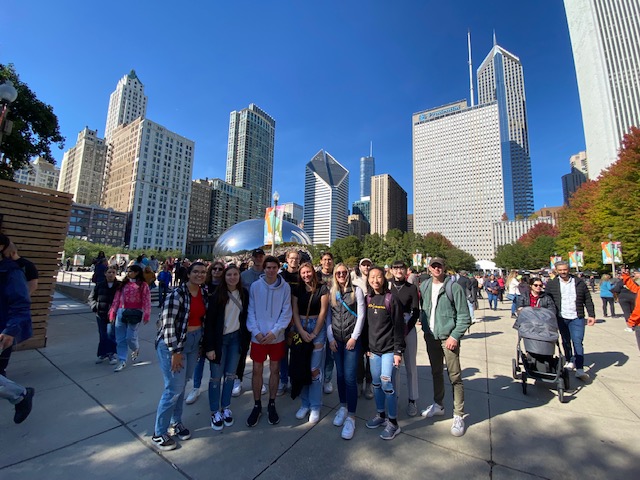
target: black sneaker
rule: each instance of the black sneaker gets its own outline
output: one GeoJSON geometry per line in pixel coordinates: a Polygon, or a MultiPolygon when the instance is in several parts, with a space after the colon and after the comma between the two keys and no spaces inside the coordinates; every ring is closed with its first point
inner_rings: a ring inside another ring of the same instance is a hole
{"type": "Polygon", "coordinates": [[[177,447],[177,443],[167,434],[159,435],[160,436],[154,435],[152,438],[153,443],[159,450],[163,451],[167,451],[175,449],[177,447]]]}
{"type": "Polygon", "coordinates": [[[280,419],[278,414],[276,410],[275,404],[269,404],[268,407],[268,423],[271,425],[275,425],[279,423],[280,419]]]}
{"type": "Polygon", "coordinates": [[[187,440],[191,438],[191,432],[180,422],[181,423],[177,423],[170,427],[173,431],[173,435],[177,436],[181,440],[187,440]]]}
{"type": "Polygon", "coordinates": [[[17,424],[22,423],[29,415],[32,409],[32,403],[33,397],[35,393],[35,389],[30,387],[26,387],[26,392],[23,396],[23,399],[17,404],[15,406],[14,422],[17,424]]]}
{"type": "Polygon", "coordinates": [[[262,414],[262,407],[255,405],[251,413],[248,418],[246,423],[248,427],[253,427],[257,425],[262,414]]]}

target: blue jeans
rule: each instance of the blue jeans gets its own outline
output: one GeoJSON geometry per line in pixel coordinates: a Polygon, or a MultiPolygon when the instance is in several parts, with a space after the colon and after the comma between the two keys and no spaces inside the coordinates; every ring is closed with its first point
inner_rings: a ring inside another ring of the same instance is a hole
{"type": "Polygon", "coordinates": [[[166,434],[170,425],[181,422],[184,402],[185,386],[193,374],[198,354],[200,339],[202,335],[202,329],[188,332],[183,349],[183,368],[177,372],[171,372],[171,354],[162,338],[158,343],[156,350],[164,381],[164,389],[157,410],[155,424],[155,435],[161,435],[166,434]]]}
{"type": "Polygon", "coordinates": [[[121,319],[122,315],[122,309],[119,309],[115,321],[115,328],[116,346],[118,358],[121,362],[126,362],[127,358],[128,349],[135,351],[139,350],[138,333],[138,329],[141,323],[131,324],[123,323],[121,319]]]}
{"type": "Polygon", "coordinates": [[[358,394],[357,371],[358,359],[361,354],[360,347],[360,341],[358,340],[353,350],[346,350],[346,343],[336,340],[337,350],[333,355],[335,360],[337,383],[339,398],[341,404],[347,404],[348,414],[355,414],[357,405],[358,394]]]}
{"type": "Polygon", "coordinates": [[[240,356],[240,340],[241,332],[238,330],[223,336],[221,356],[218,363],[210,362],[211,376],[208,390],[210,410],[212,413],[220,410],[221,402],[223,408],[229,407],[231,402],[231,398],[234,381],[236,377],[236,370],[240,356]],[[222,396],[220,390],[221,378],[224,373],[224,380],[222,390],[222,396]]]}
{"type": "MultiPolygon", "coordinates": [[[[301,402],[301,406],[315,410],[320,410],[322,406],[322,368],[324,360],[326,347],[326,329],[324,325],[314,340],[314,349],[311,356],[311,362],[312,380],[311,385],[304,386],[300,394],[301,402]],[[318,372],[314,377],[314,370],[318,372]]],[[[310,317],[305,329],[309,334],[316,328],[317,317],[310,317]]]]}
{"type": "Polygon", "coordinates": [[[513,315],[515,315],[518,295],[514,295],[512,300],[511,313],[513,315]]]}
{"type": "Polygon", "coordinates": [[[169,293],[169,289],[168,285],[164,282],[159,282],[159,307],[162,308],[165,302],[166,297],[169,293]]]}
{"type": "MultiPolygon", "coordinates": [[[[203,376],[206,357],[202,356],[199,356],[196,362],[193,378],[193,388],[198,389],[200,388],[203,376]]],[[[210,370],[213,370],[213,362],[210,362],[210,370]]]]}
{"type": "Polygon", "coordinates": [[[99,343],[97,353],[97,357],[106,357],[116,353],[115,326],[108,321],[103,319],[98,315],[96,315],[96,319],[99,333],[99,343]]]}
{"type": "Polygon", "coordinates": [[[397,418],[397,405],[398,401],[396,387],[396,378],[397,368],[394,367],[393,362],[394,353],[390,352],[379,355],[371,353],[370,363],[374,392],[374,396],[377,412],[385,412],[385,401],[386,403],[388,417],[393,419],[397,418]]]}
{"type": "Polygon", "coordinates": [[[564,353],[567,361],[570,361],[575,355],[575,365],[576,369],[582,369],[584,365],[584,355],[583,342],[585,331],[585,319],[583,318],[567,319],[558,317],[558,325],[561,336],[564,353]]]}
{"type": "Polygon", "coordinates": [[[495,310],[497,309],[498,300],[498,296],[499,295],[488,292],[487,293],[489,305],[489,308],[495,310]]]}

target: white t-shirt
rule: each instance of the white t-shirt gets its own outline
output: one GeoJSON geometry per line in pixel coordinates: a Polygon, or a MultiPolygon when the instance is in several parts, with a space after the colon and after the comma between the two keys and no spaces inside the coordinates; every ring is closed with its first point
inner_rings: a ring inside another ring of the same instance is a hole
{"type": "Polygon", "coordinates": [[[432,282],[431,310],[430,314],[429,327],[432,333],[434,332],[435,322],[435,313],[439,294],[442,289],[444,285],[443,283],[437,284],[432,282]]]}
{"type": "MultiPolygon", "coordinates": [[[[234,300],[230,298],[228,301],[225,310],[223,335],[237,331],[240,327],[239,318],[241,311],[240,309],[234,300]]],[[[239,290],[235,290],[228,293],[232,296],[240,303],[241,303],[239,290]]]]}
{"type": "Polygon", "coordinates": [[[560,314],[562,318],[569,319],[574,319],[578,317],[576,306],[576,294],[575,281],[573,277],[570,277],[569,281],[565,282],[561,278],[559,279],[561,298],[561,310],[560,314]]]}

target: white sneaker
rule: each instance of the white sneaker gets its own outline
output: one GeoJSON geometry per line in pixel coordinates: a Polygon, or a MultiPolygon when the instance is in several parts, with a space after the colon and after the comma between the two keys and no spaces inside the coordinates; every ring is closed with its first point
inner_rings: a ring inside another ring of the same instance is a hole
{"type": "Polygon", "coordinates": [[[333,421],[333,425],[338,427],[343,425],[347,416],[347,408],[345,407],[341,407],[337,412],[335,416],[333,421]]]}
{"type": "Polygon", "coordinates": [[[478,323],[482,321],[482,320],[478,318],[474,318],[473,320],[472,318],[472,324],[478,323]]]}
{"type": "Polygon", "coordinates": [[[267,387],[264,383],[261,388],[261,395],[265,395],[267,392],[267,387]]]}
{"type": "Polygon", "coordinates": [[[193,388],[189,393],[185,399],[185,403],[189,405],[195,403],[198,398],[200,394],[200,389],[198,388],[193,388]]]}
{"type": "Polygon", "coordinates": [[[453,423],[451,429],[451,434],[454,436],[459,437],[465,434],[465,426],[464,421],[462,417],[457,415],[454,415],[453,419],[453,423]]]}
{"type": "Polygon", "coordinates": [[[119,372],[123,370],[126,366],[126,362],[122,361],[120,361],[114,369],[114,372],[119,372]]]}
{"type": "Polygon", "coordinates": [[[445,412],[445,411],[444,407],[439,405],[435,403],[431,405],[426,409],[421,412],[421,416],[424,417],[443,416],[445,412]]]}
{"type": "Polygon", "coordinates": [[[309,416],[309,421],[307,421],[311,424],[315,424],[319,422],[320,418],[320,410],[318,410],[312,409],[309,416]]]}
{"type": "Polygon", "coordinates": [[[349,417],[348,416],[344,422],[344,425],[341,433],[341,437],[346,440],[348,440],[352,439],[355,431],[355,422],[353,418],[349,417]]]}
{"type": "Polygon", "coordinates": [[[325,394],[330,394],[332,393],[334,389],[331,381],[324,383],[323,390],[325,394]]]}
{"type": "Polygon", "coordinates": [[[241,394],[242,390],[242,382],[239,378],[234,380],[234,385],[232,391],[232,395],[233,397],[237,397],[241,394]]]}
{"type": "Polygon", "coordinates": [[[564,368],[570,370],[574,370],[575,368],[575,364],[573,362],[569,361],[570,362],[565,363],[564,368]]]}
{"type": "Polygon", "coordinates": [[[631,333],[635,331],[632,328],[628,327],[627,326],[624,330],[625,332],[629,332],[631,333]]]}
{"type": "Polygon", "coordinates": [[[298,411],[296,413],[296,418],[300,420],[304,419],[309,413],[310,409],[306,407],[300,407],[298,411]]]}
{"type": "Polygon", "coordinates": [[[590,377],[583,369],[577,369],[575,373],[576,378],[577,378],[583,381],[587,381],[591,378],[590,377]]]}

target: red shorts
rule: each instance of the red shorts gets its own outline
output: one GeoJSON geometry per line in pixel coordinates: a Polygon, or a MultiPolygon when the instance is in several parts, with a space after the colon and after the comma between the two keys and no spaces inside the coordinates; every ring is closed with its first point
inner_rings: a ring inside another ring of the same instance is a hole
{"type": "Polygon", "coordinates": [[[285,357],[285,341],[273,344],[262,344],[251,342],[250,358],[255,362],[262,363],[265,361],[268,355],[271,361],[279,361],[285,357]]]}

